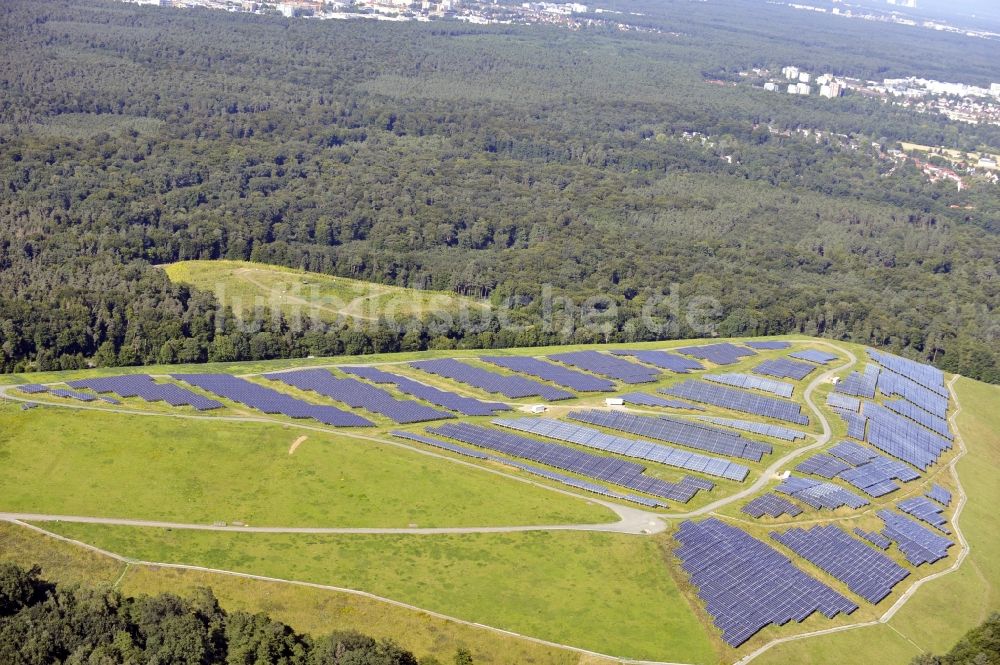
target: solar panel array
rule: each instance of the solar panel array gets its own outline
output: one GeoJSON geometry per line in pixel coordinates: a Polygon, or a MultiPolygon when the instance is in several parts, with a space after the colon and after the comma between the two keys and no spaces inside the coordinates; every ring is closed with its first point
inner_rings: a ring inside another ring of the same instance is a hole
{"type": "Polygon", "coordinates": [[[279,381],[302,390],[315,392],[348,405],[354,408],[363,408],[374,413],[379,413],[400,424],[452,418],[453,414],[433,408],[412,400],[398,400],[390,393],[382,389],[351,378],[339,379],[324,369],[307,369],[264,375],[268,379],[279,381]]]}
{"type": "Polygon", "coordinates": [[[619,380],[627,384],[646,383],[656,381],[661,374],[658,370],[626,360],[619,357],[590,350],[555,354],[547,356],[551,359],[580,368],[584,370],[619,380]]]}
{"type": "Polygon", "coordinates": [[[750,472],[746,466],[724,459],[712,457],[651,442],[631,439],[605,433],[596,429],[552,419],[532,418],[502,419],[493,419],[493,424],[595,449],[613,453],[736,481],[742,482],[750,472]]]}
{"type": "Polygon", "coordinates": [[[566,399],[574,397],[572,393],[519,376],[504,375],[464,363],[454,359],[433,359],[408,363],[411,367],[482,389],[491,393],[498,393],[512,399],[534,396],[538,396],[551,401],[566,399]]]}
{"type": "Polygon", "coordinates": [[[63,389],[54,389],[50,391],[51,395],[69,399],[73,399],[85,402],[91,402],[96,400],[96,397],[92,395],[71,390],[63,389]]]}
{"type": "Polygon", "coordinates": [[[766,392],[782,397],[791,397],[794,389],[792,384],[748,374],[734,373],[723,373],[721,374],[707,374],[702,377],[709,381],[746,389],[754,389],[766,392]]]}
{"type": "Polygon", "coordinates": [[[519,356],[502,357],[486,356],[482,360],[509,370],[533,376],[556,384],[561,386],[582,392],[594,392],[609,391],[614,389],[614,383],[608,380],[531,357],[519,356]]]}
{"type": "Polygon", "coordinates": [[[35,394],[47,392],[49,390],[47,386],[39,384],[24,384],[16,387],[21,392],[28,394],[35,394]]]}
{"type": "Polygon", "coordinates": [[[853,412],[858,412],[861,405],[861,401],[855,397],[842,394],[835,392],[830,392],[827,398],[827,405],[833,408],[841,409],[853,412]]]}
{"type": "Polygon", "coordinates": [[[889,371],[881,371],[878,382],[878,391],[887,397],[898,396],[912,403],[936,417],[943,419],[947,418],[948,397],[933,391],[907,378],[889,371]]]}
{"type": "Polygon", "coordinates": [[[850,614],[858,608],[853,602],[794,566],[789,559],[770,546],[752,537],[740,529],[711,518],[700,522],[684,521],[675,535],[681,544],[675,552],[727,644],[736,648],[769,624],[782,625],[792,620],[800,622],[817,611],[832,619],[840,613],[850,614]]]}
{"type": "Polygon", "coordinates": [[[312,404],[264,386],[228,374],[174,374],[173,378],[178,379],[212,393],[269,414],[279,413],[296,419],[310,418],[331,426],[373,426],[371,422],[361,416],[330,406],[312,404]]]}
{"type": "Polygon", "coordinates": [[[871,348],[868,353],[873,360],[892,372],[907,377],[913,381],[943,396],[948,396],[948,391],[945,385],[943,372],[933,366],[875,350],[871,348]]]}
{"type": "Polygon", "coordinates": [[[133,374],[80,380],[69,382],[70,387],[89,389],[99,393],[114,393],[123,398],[138,397],[148,402],[164,401],[172,406],[192,406],[198,410],[210,410],[224,407],[222,403],[198,394],[175,384],[167,383],[156,383],[151,376],[143,374],[133,374]]]}
{"type": "Polygon", "coordinates": [[[891,541],[880,534],[876,532],[867,532],[857,527],[854,528],[854,533],[878,548],[885,550],[891,546],[891,541]]]}
{"type": "Polygon", "coordinates": [[[709,481],[686,475],[679,483],[673,483],[643,475],[645,467],[634,462],[591,454],[558,444],[546,442],[467,423],[447,423],[434,428],[427,429],[430,433],[489,449],[508,455],[529,460],[663,498],[686,503],[701,489],[710,490],[715,486],[709,481]]]}
{"type": "Polygon", "coordinates": [[[807,426],[809,418],[802,413],[800,404],[778,398],[754,394],[739,389],[711,384],[695,380],[688,380],[667,388],[662,388],[659,392],[682,398],[710,404],[729,409],[777,419],[807,426]]]}
{"type": "Polygon", "coordinates": [[[838,413],[847,425],[847,435],[852,438],[862,440],[866,440],[866,431],[868,419],[865,415],[846,411],[838,411],[838,413]]]}
{"type": "Polygon", "coordinates": [[[686,347],[675,349],[675,351],[701,359],[706,360],[718,365],[732,364],[738,362],[744,357],[756,355],[756,352],[751,349],[726,342],[720,343],[686,347]]]}
{"type": "Polygon", "coordinates": [[[764,515],[776,518],[784,514],[791,516],[796,516],[804,512],[797,505],[785,498],[772,493],[768,493],[757,497],[746,504],[741,508],[741,512],[758,519],[764,515]]]}
{"type": "Polygon", "coordinates": [[[606,497],[629,501],[651,508],[664,507],[662,503],[648,498],[629,494],[620,494],[600,485],[538,467],[488,455],[476,450],[424,435],[402,431],[394,431],[390,434],[400,438],[419,442],[473,458],[494,461],[518,468],[522,470],[575,488],[592,492],[606,497]]]}
{"type": "Polygon", "coordinates": [[[918,566],[924,563],[933,563],[947,556],[947,551],[953,544],[950,540],[929,530],[913,520],[894,512],[887,510],[879,510],[877,514],[885,524],[883,535],[895,542],[907,560],[911,565],[918,566]]]}
{"type": "Polygon", "coordinates": [[[796,471],[820,476],[829,479],[831,479],[852,468],[850,465],[835,457],[825,453],[818,453],[798,464],[795,468],[796,471]]]}
{"type": "Polygon", "coordinates": [[[952,497],[951,492],[937,484],[933,484],[926,496],[944,506],[948,506],[950,504],[952,497]]]}
{"type": "Polygon", "coordinates": [[[898,480],[906,482],[918,479],[919,475],[913,469],[898,461],[890,459],[877,454],[873,459],[852,469],[847,470],[839,475],[840,479],[856,487],[872,497],[880,497],[897,490],[899,486],[892,480],[898,480]]]}
{"type": "Polygon", "coordinates": [[[855,371],[850,373],[846,378],[839,382],[834,389],[838,393],[868,398],[874,398],[877,384],[880,375],[880,371],[877,365],[868,363],[863,373],[855,371]]]}
{"type": "Polygon", "coordinates": [[[806,434],[798,430],[778,425],[738,419],[734,419],[708,416],[700,416],[699,419],[716,424],[725,426],[766,436],[778,438],[787,441],[794,441],[800,439],[805,438],[806,434]]]}
{"type": "Polygon", "coordinates": [[[828,450],[829,454],[837,457],[854,466],[858,466],[868,462],[880,456],[869,448],[860,444],[846,440],[840,442],[828,450]]]}
{"type": "Polygon", "coordinates": [[[930,525],[947,534],[951,533],[947,526],[947,520],[942,514],[943,508],[925,497],[921,496],[911,497],[897,503],[897,508],[903,512],[908,514],[930,525]]]}
{"type": "Polygon", "coordinates": [[[342,366],[337,368],[346,373],[360,377],[379,384],[394,384],[400,392],[419,398],[436,405],[470,416],[489,416],[498,411],[504,411],[511,410],[510,406],[497,402],[487,402],[446,391],[430,386],[409,378],[371,367],[342,366]]]}
{"type": "Polygon", "coordinates": [[[743,343],[747,346],[759,350],[779,350],[789,348],[791,343],[784,341],[769,341],[766,340],[762,341],[748,341],[743,343]]]}
{"type": "Polygon", "coordinates": [[[837,359],[837,355],[813,349],[807,349],[790,353],[789,357],[808,361],[819,364],[827,364],[837,359]]]}
{"type": "Polygon", "coordinates": [[[571,412],[568,417],[575,420],[612,429],[698,449],[707,452],[758,461],[766,454],[772,452],[771,446],[765,443],[753,441],[735,433],[689,421],[673,419],[665,416],[657,417],[642,416],[611,411],[585,410],[571,412]]]}
{"type": "Polygon", "coordinates": [[[636,350],[626,349],[624,350],[612,350],[612,354],[619,356],[625,355],[634,357],[647,364],[678,373],[687,373],[705,368],[696,360],[662,350],[636,350]]]}
{"type": "Polygon", "coordinates": [[[833,510],[845,505],[857,509],[869,504],[867,500],[833,483],[814,480],[796,476],[789,476],[776,487],[775,491],[789,495],[817,509],[826,508],[833,510]]]}
{"type": "Polygon", "coordinates": [[[946,438],[952,441],[953,435],[947,421],[920,408],[905,399],[896,399],[884,400],[883,406],[898,414],[908,418],[946,438]]]}
{"type": "Polygon", "coordinates": [[[810,373],[815,370],[815,366],[809,363],[803,362],[788,358],[775,358],[765,360],[751,370],[754,374],[801,380],[805,378],[810,373]]]}
{"type": "Polygon", "coordinates": [[[877,448],[922,470],[926,470],[930,465],[934,464],[943,452],[951,448],[951,442],[908,419],[893,412],[873,402],[867,402],[864,406],[864,415],[869,418],[868,441],[877,448]]]}
{"type": "Polygon", "coordinates": [[[703,411],[705,407],[679,400],[665,398],[654,394],[638,392],[632,392],[617,396],[624,401],[622,402],[641,406],[660,407],[703,411]]]}
{"type": "Polygon", "coordinates": [[[814,527],[810,529],[793,528],[781,533],[771,532],[771,537],[848,586],[851,591],[873,604],[877,604],[890,594],[895,586],[909,575],[909,571],[884,554],[869,547],[834,525],[814,527]]]}

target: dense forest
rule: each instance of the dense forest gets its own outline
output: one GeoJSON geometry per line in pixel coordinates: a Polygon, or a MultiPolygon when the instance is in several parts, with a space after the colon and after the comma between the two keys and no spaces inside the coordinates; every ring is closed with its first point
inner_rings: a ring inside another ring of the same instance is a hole
{"type": "MultiPolygon", "coordinates": [[[[389,641],[379,641],[356,632],[338,632],[315,638],[298,632],[266,615],[225,611],[209,589],[199,589],[188,599],[169,594],[130,598],[113,591],[52,583],[42,578],[40,568],[25,569],[13,564],[0,564],[0,661],[8,665],[109,665],[113,664],[232,665],[442,665],[435,657],[420,659],[389,641]]],[[[453,661],[457,665],[472,665],[469,651],[459,648],[453,661]]]]}
{"type": "Polygon", "coordinates": [[[10,1],[0,9],[0,349],[2,371],[442,348],[633,340],[709,335],[680,316],[651,306],[666,297],[717,301],[715,335],[801,332],[884,346],[976,378],[1000,382],[1000,186],[973,179],[963,191],[881,158],[876,147],[903,140],[963,148],[1000,147],[1000,126],[960,124],[856,96],[832,100],[795,97],[714,82],[747,67],[790,64],[865,78],[913,75],[988,84],[998,56],[994,43],[923,30],[919,50],[906,27],[839,21],[753,0],[621,2],[650,33],[472,26],[455,22],[403,23],[318,21],[129,5],[101,0],[10,1]],[[238,325],[209,294],[169,282],[157,265],[184,259],[247,259],[403,286],[449,290],[490,300],[509,312],[506,320],[385,322],[375,327],[296,325],[267,316],[238,325]],[[600,325],[544,325],[547,292],[564,311],[589,301],[603,316],[600,325]]]}

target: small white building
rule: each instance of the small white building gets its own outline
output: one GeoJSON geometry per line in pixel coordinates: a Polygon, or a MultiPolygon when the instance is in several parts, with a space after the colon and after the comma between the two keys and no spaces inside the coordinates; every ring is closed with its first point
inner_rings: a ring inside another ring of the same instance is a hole
{"type": "Polygon", "coordinates": [[[776,83],[772,82],[766,82],[764,85],[764,89],[768,91],[777,91],[778,87],[776,83]]]}
{"type": "Polygon", "coordinates": [[[991,157],[985,156],[981,156],[977,163],[977,167],[982,168],[994,169],[997,168],[997,161],[991,157]]]}
{"type": "Polygon", "coordinates": [[[810,83],[811,79],[811,75],[807,72],[800,72],[798,76],[799,82],[804,83],[810,83]]]}
{"type": "Polygon", "coordinates": [[[809,95],[811,90],[811,86],[807,83],[800,82],[796,86],[797,94],[802,95],[809,95]]]}
{"type": "Polygon", "coordinates": [[[782,68],[782,74],[789,80],[794,80],[798,79],[800,73],[798,68],[794,66],[787,66],[782,68]]]}
{"type": "Polygon", "coordinates": [[[539,414],[547,412],[547,407],[541,404],[537,404],[529,406],[529,411],[534,414],[539,414]]]}
{"type": "Polygon", "coordinates": [[[621,398],[613,397],[609,397],[605,399],[605,405],[610,407],[613,406],[623,406],[625,401],[621,398]]]}
{"type": "Polygon", "coordinates": [[[797,84],[792,83],[788,85],[787,89],[787,93],[790,94],[798,94],[798,88],[797,84]]]}

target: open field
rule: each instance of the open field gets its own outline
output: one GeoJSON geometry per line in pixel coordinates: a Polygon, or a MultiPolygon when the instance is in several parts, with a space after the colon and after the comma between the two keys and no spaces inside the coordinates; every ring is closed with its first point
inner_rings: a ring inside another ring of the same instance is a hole
{"type": "Polygon", "coordinates": [[[230,306],[236,314],[247,315],[262,307],[266,313],[277,308],[287,317],[314,318],[328,322],[341,321],[345,319],[375,320],[381,317],[423,317],[457,312],[464,309],[469,311],[487,308],[488,303],[450,293],[392,286],[271,265],[237,261],[184,261],[167,265],[164,269],[171,281],[192,285],[215,294],[223,305],[230,306]]]}

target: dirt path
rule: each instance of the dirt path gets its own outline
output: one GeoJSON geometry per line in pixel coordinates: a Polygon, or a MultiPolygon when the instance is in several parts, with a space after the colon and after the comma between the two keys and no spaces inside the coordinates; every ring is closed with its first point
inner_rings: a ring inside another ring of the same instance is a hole
{"type": "Polygon", "coordinates": [[[287,454],[291,455],[295,452],[302,443],[307,440],[308,436],[302,435],[297,438],[291,445],[287,454]]]}

